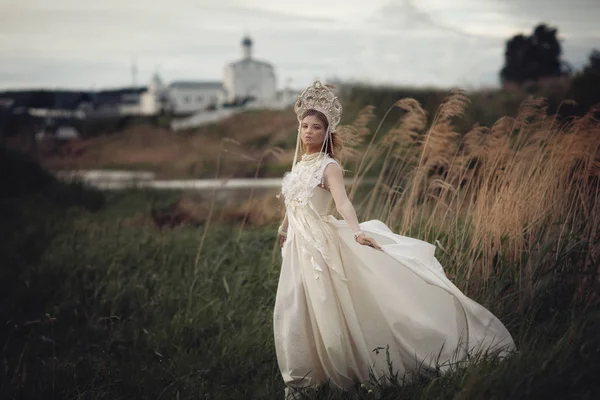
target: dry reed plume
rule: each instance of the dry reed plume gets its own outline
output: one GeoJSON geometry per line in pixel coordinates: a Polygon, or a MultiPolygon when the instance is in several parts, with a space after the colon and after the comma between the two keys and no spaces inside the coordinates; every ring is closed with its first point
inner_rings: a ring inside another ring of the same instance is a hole
{"type": "MultiPolygon", "coordinates": [[[[546,272],[543,268],[568,269],[569,252],[587,251],[586,265],[576,267],[584,270],[597,263],[600,247],[598,232],[600,225],[600,124],[593,117],[594,109],[583,117],[561,124],[555,116],[547,115],[545,99],[535,98],[526,100],[515,118],[503,117],[490,128],[477,126],[465,133],[457,132],[453,125],[454,119],[463,115],[469,99],[461,92],[452,92],[428,125],[425,111],[413,99],[402,99],[393,105],[406,111],[400,121],[377,142],[370,145],[358,167],[351,193],[355,193],[366,173],[376,165],[381,167],[375,187],[360,210],[362,219],[379,218],[401,233],[438,244],[445,258],[456,268],[449,273],[463,276],[466,290],[472,279],[485,282],[493,275],[506,272],[525,294],[522,301],[532,298],[538,280],[546,272]],[[508,271],[499,271],[503,266],[511,266],[508,271]]],[[[361,130],[361,136],[365,136],[364,116],[358,119],[363,125],[354,127],[354,131],[361,130]]]]}

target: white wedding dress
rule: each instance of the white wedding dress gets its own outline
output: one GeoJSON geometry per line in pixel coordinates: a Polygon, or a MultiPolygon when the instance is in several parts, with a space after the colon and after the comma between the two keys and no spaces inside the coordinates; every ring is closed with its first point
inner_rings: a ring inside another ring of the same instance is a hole
{"type": "Polygon", "coordinates": [[[491,349],[505,355],[514,349],[513,339],[505,327],[490,311],[466,296],[448,279],[434,254],[435,246],[421,240],[395,234],[381,221],[373,220],[358,224],[353,207],[349,207],[343,182],[328,182],[329,191],[320,187],[326,167],[336,161],[320,152],[317,158],[305,156],[283,180],[282,193],[285,198],[288,237],[282,249],[282,263],[274,311],[274,336],[277,359],[285,385],[297,387],[316,386],[327,382],[343,389],[349,389],[357,382],[368,382],[370,370],[378,378],[389,374],[386,351],[387,347],[393,368],[401,376],[406,372],[415,372],[419,368],[447,367],[449,362],[465,360],[467,352],[491,349]],[[380,244],[383,251],[356,243],[352,232],[361,229],[380,244]],[[333,198],[344,221],[327,214],[333,198]]]}

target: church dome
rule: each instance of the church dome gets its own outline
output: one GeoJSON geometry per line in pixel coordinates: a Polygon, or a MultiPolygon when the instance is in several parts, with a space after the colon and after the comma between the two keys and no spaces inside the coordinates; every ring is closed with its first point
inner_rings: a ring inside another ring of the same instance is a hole
{"type": "Polygon", "coordinates": [[[252,46],[252,41],[250,37],[249,36],[245,36],[242,41],[242,45],[245,46],[252,46]]]}

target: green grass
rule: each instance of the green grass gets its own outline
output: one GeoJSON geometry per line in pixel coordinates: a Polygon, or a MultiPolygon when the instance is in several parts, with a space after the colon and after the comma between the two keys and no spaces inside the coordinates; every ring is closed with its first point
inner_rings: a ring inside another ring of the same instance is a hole
{"type": "Polygon", "coordinates": [[[269,326],[278,273],[272,266],[270,249],[274,239],[274,231],[246,233],[238,245],[230,240],[235,233],[230,226],[213,226],[196,265],[196,255],[202,228],[168,231],[128,225],[122,222],[124,215],[130,215],[130,205],[140,202],[136,198],[128,204],[125,198],[118,196],[111,205],[124,208],[118,210],[108,207],[96,215],[74,210],[66,221],[49,229],[52,233],[35,259],[23,260],[17,272],[5,264],[2,269],[11,279],[3,279],[4,299],[1,312],[7,324],[2,336],[6,357],[2,389],[9,397],[42,398],[156,398],[162,393],[164,398],[173,398],[177,392],[185,398],[196,398],[202,393],[230,393],[222,398],[243,398],[272,392],[264,384],[266,375],[276,387],[276,369],[269,326]]]}
{"type": "MultiPolygon", "coordinates": [[[[2,293],[0,313],[3,323],[0,339],[3,351],[0,398],[15,399],[282,399],[283,387],[276,360],[272,335],[272,312],[279,273],[279,258],[272,259],[276,228],[247,229],[237,242],[237,226],[211,224],[201,250],[199,246],[206,226],[166,230],[151,226],[150,211],[174,202],[180,194],[137,191],[107,193],[98,201],[98,193],[48,181],[47,189],[5,192],[1,198],[2,240],[0,247],[0,287],[2,293]]],[[[600,373],[600,311],[563,301],[571,295],[560,296],[569,280],[559,275],[538,291],[529,308],[514,307],[520,299],[502,294],[500,270],[495,281],[472,294],[500,317],[514,335],[520,352],[501,363],[491,360],[470,365],[443,376],[431,376],[403,386],[398,380],[385,387],[374,386],[372,393],[362,388],[343,394],[324,388],[306,395],[313,399],[507,399],[593,399],[600,395],[600,383],[596,380],[600,373]]],[[[44,176],[39,170],[29,175],[44,176]]]]}

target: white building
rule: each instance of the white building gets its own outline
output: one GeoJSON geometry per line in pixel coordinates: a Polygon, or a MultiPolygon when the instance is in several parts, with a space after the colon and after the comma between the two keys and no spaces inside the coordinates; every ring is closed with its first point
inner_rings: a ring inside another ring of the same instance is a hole
{"type": "Polygon", "coordinates": [[[168,87],[166,87],[157,73],[154,73],[147,87],[136,87],[102,91],[97,98],[97,104],[101,109],[99,112],[106,114],[112,114],[138,116],[152,116],[170,112],[172,108],[170,104],[168,87]]]}
{"type": "Polygon", "coordinates": [[[138,92],[122,94],[119,100],[119,115],[138,115],[149,116],[170,113],[177,115],[187,115],[217,108],[226,100],[222,82],[200,81],[175,81],[166,86],[158,74],[154,75],[146,88],[138,92]]]}
{"type": "Polygon", "coordinates": [[[175,81],[168,86],[168,97],[172,112],[177,115],[186,114],[191,114],[197,112],[219,107],[220,104],[226,100],[222,82],[200,81],[175,81]]]}
{"type": "Polygon", "coordinates": [[[175,81],[166,85],[157,73],[153,75],[147,86],[103,91],[95,96],[95,114],[113,115],[152,116],[166,114],[182,117],[182,126],[204,123],[217,120],[231,114],[230,110],[240,111],[253,108],[264,109],[283,109],[293,105],[299,93],[287,87],[277,91],[277,81],[274,66],[268,62],[257,60],[252,57],[252,40],[248,37],[244,37],[241,43],[243,58],[224,66],[223,82],[213,81],[175,81]]]}
{"type": "Polygon", "coordinates": [[[252,41],[249,37],[245,37],[241,42],[243,57],[241,60],[226,65],[224,69],[224,88],[227,94],[227,101],[230,103],[247,99],[253,99],[265,102],[271,102],[276,98],[277,92],[277,85],[274,67],[269,63],[252,58],[252,41]]]}
{"type": "Polygon", "coordinates": [[[156,73],[152,78],[145,92],[140,94],[139,105],[139,112],[143,115],[155,115],[165,113],[171,111],[171,106],[169,100],[168,88],[163,83],[159,75],[156,73]]]}

